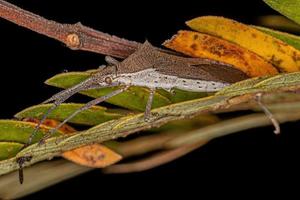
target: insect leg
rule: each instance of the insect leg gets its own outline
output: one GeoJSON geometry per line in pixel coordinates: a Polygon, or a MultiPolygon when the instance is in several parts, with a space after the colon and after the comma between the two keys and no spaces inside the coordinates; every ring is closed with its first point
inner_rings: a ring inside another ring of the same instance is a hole
{"type": "Polygon", "coordinates": [[[41,103],[44,104],[54,101],[58,101],[57,100],[66,98],[65,100],[74,94],[82,90],[86,90],[84,89],[90,87],[91,84],[94,84],[92,78],[89,78],[80,83],[64,90],[54,95],[48,99],[41,103]]]}
{"type": "Polygon", "coordinates": [[[73,95],[80,91],[89,89],[95,85],[95,84],[92,79],[88,79],[72,87],[62,91],[57,94],[53,96],[49,99],[42,103],[47,103],[51,101],[54,101],[52,106],[46,111],[42,118],[36,126],[33,132],[30,136],[27,143],[26,142],[25,147],[29,146],[32,142],[33,139],[36,135],[39,129],[42,124],[46,119],[50,113],[62,103],[72,96],[73,95]]]}
{"type": "Polygon", "coordinates": [[[40,142],[40,144],[43,143],[44,140],[50,137],[60,128],[71,119],[76,115],[81,112],[90,108],[93,106],[98,104],[104,101],[105,101],[110,98],[123,92],[129,88],[131,86],[125,86],[125,87],[114,91],[106,95],[95,99],[89,102],[79,109],[77,110],[69,116],[62,122],[57,126],[48,132],[40,142]]]}
{"type": "Polygon", "coordinates": [[[274,117],[274,116],[268,108],[263,104],[261,100],[262,94],[263,93],[260,93],[256,94],[256,100],[258,104],[264,112],[266,115],[270,120],[274,126],[275,128],[274,133],[276,134],[280,134],[280,132],[281,132],[279,123],[274,117]]]}
{"type": "Polygon", "coordinates": [[[154,95],[156,89],[154,88],[150,88],[150,91],[148,99],[145,110],[144,117],[145,121],[149,121],[151,114],[151,109],[153,101],[154,95]]]}

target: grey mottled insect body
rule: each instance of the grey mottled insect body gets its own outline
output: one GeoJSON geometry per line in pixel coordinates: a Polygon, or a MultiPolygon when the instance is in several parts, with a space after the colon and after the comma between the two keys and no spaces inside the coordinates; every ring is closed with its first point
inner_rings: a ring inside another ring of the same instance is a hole
{"type": "Polygon", "coordinates": [[[245,74],[237,70],[226,64],[206,59],[190,58],[174,55],[154,47],[149,42],[145,42],[137,51],[121,62],[109,57],[105,58],[109,66],[101,67],[86,80],[53,96],[43,103],[53,102],[53,106],[47,111],[37,126],[34,132],[29,139],[28,144],[30,144],[40,126],[46,118],[54,109],[73,95],[78,92],[89,89],[120,86],[120,88],[104,96],[95,99],[87,103],[81,108],[68,117],[61,123],[47,134],[44,139],[50,136],[64,124],[78,113],[89,108],[125,91],[131,86],[137,86],[148,87],[150,90],[149,96],[145,111],[145,120],[149,119],[154,93],[157,88],[161,88],[170,91],[174,88],[190,91],[199,92],[211,92],[216,91],[230,84],[248,78],[245,74]]]}
{"type": "Polygon", "coordinates": [[[182,78],[175,76],[161,74],[153,68],[148,69],[133,73],[121,74],[113,80],[121,84],[128,85],[132,85],[153,88],[161,88],[169,91],[170,90],[175,88],[188,91],[197,92],[212,92],[216,91],[230,84],[220,82],[210,81],[191,79],[182,78]]]}

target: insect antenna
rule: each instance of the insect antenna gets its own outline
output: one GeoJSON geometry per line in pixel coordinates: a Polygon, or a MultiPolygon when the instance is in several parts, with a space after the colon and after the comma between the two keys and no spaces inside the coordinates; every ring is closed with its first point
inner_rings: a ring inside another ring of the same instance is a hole
{"type": "Polygon", "coordinates": [[[54,128],[49,131],[43,138],[39,143],[43,143],[44,141],[45,140],[50,137],[60,128],[71,119],[76,115],[81,112],[90,108],[93,106],[98,104],[104,101],[127,90],[130,86],[129,85],[114,91],[104,96],[102,96],[91,101],[87,103],[83,106],[77,110],[69,116],[62,122],[54,128]]]}

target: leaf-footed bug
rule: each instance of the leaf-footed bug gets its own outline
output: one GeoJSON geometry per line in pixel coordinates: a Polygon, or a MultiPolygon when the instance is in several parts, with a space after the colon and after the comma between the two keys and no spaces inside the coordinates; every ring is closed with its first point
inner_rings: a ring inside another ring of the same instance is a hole
{"type": "Polygon", "coordinates": [[[52,111],[71,96],[83,90],[98,88],[102,88],[120,86],[118,89],[104,96],[95,99],[89,102],[68,117],[55,128],[48,132],[40,142],[41,143],[55,132],[64,124],[81,111],[91,108],[91,107],[127,90],[131,86],[138,86],[150,88],[149,96],[145,111],[145,120],[149,120],[154,93],[157,88],[161,88],[170,91],[175,88],[188,91],[199,92],[214,92],[230,84],[248,78],[245,74],[229,65],[208,59],[192,58],[175,55],[159,50],[147,41],[139,47],[137,51],[121,62],[118,61],[111,57],[106,57],[107,66],[99,68],[93,75],[84,81],[72,87],[61,91],[42,103],[54,102],[52,106],[44,115],[33,132],[28,141],[28,145],[30,145],[40,126],[52,111]]]}
{"type": "MultiPolygon", "coordinates": [[[[151,113],[151,108],[155,90],[159,88],[170,91],[175,88],[188,91],[199,92],[214,92],[232,83],[248,78],[244,73],[234,68],[230,65],[207,59],[193,58],[183,57],[155,47],[147,41],[126,59],[120,62],[111,57],[106,57],[107,66],[102,66],[88,78],[82,82],[74,86],[64,90],[54,95],[43,103],[53,102],[53,104],[45,113],[35,128],[24,148],[31,144],[41,125],[46,119],[49,114],[62,103],[75,94],[81,91],[91,89],[112,87],[119,86],[119,88],[108,94],[90,101],[72,114],[57,126],[48,132],[38,143],[41,144],[61,127],[77,114],[82,111],[87,109],[125,91],[131,86],[137,86],[146,87],[150,89],[149,95],[144,114],[146,122],[149,118],[151,113]]],[[[22,168],[27,159],[22,158],[17,161],[20,167],[20,182],[23,182],[23,177],[22,168]]]]}

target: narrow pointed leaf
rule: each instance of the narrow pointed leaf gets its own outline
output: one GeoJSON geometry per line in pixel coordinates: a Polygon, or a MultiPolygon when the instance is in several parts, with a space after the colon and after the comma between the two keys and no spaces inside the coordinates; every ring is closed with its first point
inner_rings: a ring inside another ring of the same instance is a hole
{"type": "Polygon", "coordinates": [[[12,142],[0,142],[0,160],[8,159],[9,158],[13,157],[22,149],[23,145],[23,144],[12,142]]]}
{"type": "MultiPolygon", "coordinates": [[[[180,102],[194,99],[199,98],[201,98],[212,95],[214,93],[202,92],[190,92],[177,89],[174,89],[173,94],[168,93],[168,95],[164,95],[173,103],[177,103],[180,102]]],[[[159,90],[158,92],[163,95],[165,94],[163,93],[159,90]]]]}
{"type": "MultiPolygon", "coordinates": [[[[36,126],[36,123],[27,122],[11,120],[0,120],[0,142],[13,142],[24,143],[28,142],[28,140],[30,136],[33,132],[36,126]]],[[[40,129],[38,130],[36,135],[33,139],[33,143],[39,140],[40,139],[49,131],[50,127],[49,127],[42,125],[40,129]]],[[[54,136],[60,135],[62,133],[58,130],[54,136]]]]}
{"type": "MultiPolygon", "coordinates": [[[[81,112],[68,122],[77,124],[86,125],[96,125],[110,120],[119,118],[129,113],[128,111],[117,109],[108,109],[104,107],[99,106],[95,106],[90,109],[81,112]]],[[[63,121],[65,119],[74,112],[85,105],[83,104],[70,103],[62,104],[56,109],[47,117],[50,119],[54,119],[59,121],[63,121]]],[[[53,104],[44,104],[42,105],[38,105],[30,107],[16,114],[15,117],[19,119],[26,118],[34,118],[41,119],[45,113],[53,104]]]]}
{"type": "Polygon", "coordinates": [[[202,16],[204,17],[199,17],[186,22],[188,26],[194,30],[211,35],[213,35],[228,41],[234,43],[251,51],[255,53],[266,60],[272,64],[281,72],[295,72],[300,70],[300,51],[292,46],[270,35],[256,29],[251,26],[230,19],[217,16],[202,16]]]}
{"type": "Polygon", "coordinates": [[[180,30],[170,39],[164,42],[164,46],[171,49],[193,57],[206,58],[229,64],[233,67],[240,71],[244,72],[248,77],[253,77],[278,74],[277,70],[272,64],[256,54],[246,48],[241,47],[241,46],[220,38],[207,34],[197,32],[193,31],[180,30]]]}

